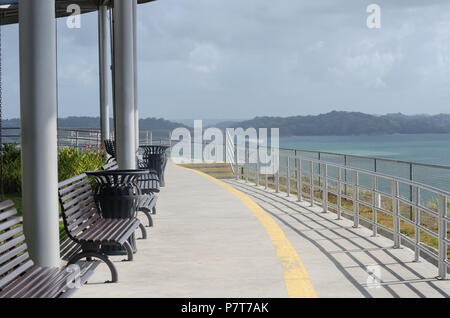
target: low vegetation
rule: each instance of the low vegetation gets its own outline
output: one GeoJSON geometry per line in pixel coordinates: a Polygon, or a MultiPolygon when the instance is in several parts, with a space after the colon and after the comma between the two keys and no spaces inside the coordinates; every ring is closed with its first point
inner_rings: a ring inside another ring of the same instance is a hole
{"type": "MultiPolygon", "coordinates": [[[[86,171],[92,171],[99,170],[105,163],[105,156],[103,152],[86,148],[80,149],[65,147],[58,150],[58,177],[59,181],[65,180],[82,173],[86,171]]],[[[22,213],[21,186],[21,154],[20,147],[14,145],[4,145],[2,163],[3,167],[1,177],[3,184],[4,198],[0,198],[0,200],[9,199],[14,201],[19,212],[22,213]]]]}

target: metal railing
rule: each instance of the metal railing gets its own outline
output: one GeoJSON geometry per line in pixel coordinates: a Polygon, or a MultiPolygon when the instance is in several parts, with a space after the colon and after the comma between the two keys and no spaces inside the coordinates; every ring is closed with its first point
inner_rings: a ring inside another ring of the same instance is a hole
{"type": "MultiPolygon", "coordinates": [[[[101,139],[101,134],[100,129],[90,128],[58,128],[58,147],[74,147],[81,151],[88,150],[95,150],[100,151],[103,147],[103,142],[101,139]]],[[[149,144],[164,145],[171,144],[170,136],[172,132],[169,130],[140,130],[140,143],[143,145],[151,145],[149,144]]],[[[20,144],[20,128],[14,127],[9,127],[7,128],[2,128],[3,143],[16,143],[20,144]]],[[[111,130],[111,136],[114,136],[114,132],[111,130]]]]}
{"type": "Polygon", "coordinates": [[[321,205],[324,213],[331,211],[336,212],[338,221],[344,215],[352,219],[354,227],[359,227],[361,220],[370,226],[375,237],[381,229],[390,234],[394,242],[394,248],[399,248],[402,243],[413,247],[415,254],[415,261],[418,261],[422,253],[437,262],[439,277],[445,280],[449,263],[448,254],[448,247],[450,243],[448,229],[448,222],[450,222],[448,200],[450,193],[446,191],[408,179],[384,174],[368,170],[346,166],[321,160],[286,154],[280,154],[279,158],[280,162],[285,162],[286,169],[270,175],[260,173],[260,165],[256,163],[250,163],[246,154],[245,164],[238,165],[235,161],[236,178],[248,182],[252,181],[257,185],[263,185],[267,190],[270,186],[277,192],[286,192],[287,197],[296,193],[298,202],[307,200],[312,207],[317,204],[321,205]],[[422,203],[421,197],[425,193],[431,193],[437,196],[437,207],[433,208],[422,203]],[[392,220],[392,227],[381,224],[378,218],[380,213],[389,216],[392,220]],[[411,187],[413,191],[412,197],[400,195],[400,187],[411,187]],[[422,235],[426,235],[438,241],[437,248],[424,242],[422,235]],[[384,182],[390,183],[390,193],[380,189],[379,185],[384,182]],[[413,237],[408,236],[403,228],[408,225],[414,228],[413,237]],[[405,206],[410,208],[414,211],[412,219],[403,213],[405,206]],[[370,186],[364,185],[360,180],[364,178],[372,180],[370,186]],[[433,227],[430,218],[435,219],[438,228],[433,227]],[[351,181],[343,178],[344,174],[351,175],[351,181]],[[386,207],[386,201],[391,201],[391,208],[386,207]],[[331,202],[332,195],[335,199],[335,203],[331,202]],[[343,192],[344,186],[348,192],[343,192]]]}
{"type": "MultiPolygon", "coordinates": [[[[280,148],[280,153],[286,155],[291,155],[320,160],[339,164],[345,166],[367,170],[384,174],[391,175],[411,180],[445,190],[450,192],[450,166],[409,161],[365,156],[349,154],[301,149],[285,148],[280,148]]],[[[410,199],[413,195],[413,189],[409,188],[409,193],[410,199]]],[[[345,171],[342,177],[347,181],[347,175],[345,171]]]]}

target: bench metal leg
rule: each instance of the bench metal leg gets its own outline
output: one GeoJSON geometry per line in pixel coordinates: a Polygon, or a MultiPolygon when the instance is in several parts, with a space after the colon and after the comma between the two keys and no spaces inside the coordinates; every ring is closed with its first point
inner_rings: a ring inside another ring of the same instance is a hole
{"type": "Polygon", "coordinates": [[[141,210],[140,212],[144,213],[146,216],[148,220],[148,226],[146,227],[153,227],[153,222],[150,212],[145,210],[141,210]]]}
{"type": "Polygon", "coordinates": [[[118,274],[116,269],[114,265],[109,259],[107,256],[99,252],[92,251],[88,251],[86,252],[82,252],[71,257],[69,261],[68,260],[68,265],[76,264],[78,261],[84,258],[89,259],[95,258],[99,259],[105,263],[108,267],[110,269],[111,275],[111,281],[107,281],[104,283],[116,283],[118,280],[118,274]]]}
{"type": "Polygon", "coordinates": [[[156,215],[156,207],[155,205],[152,209],[152,214],[156,215]]]}
{"type": "Polygon", "coordinates": [[[127,252],[128,257],[128,261],[132,261],[133,259],[133,250],[129,242],[127,240],[123,245],[125,248],[127,252]]]}
{"type": "Polygon", "coordinates": [[[147,232],[144,225],[142,223],[139,225],[142,235],[142,239],[147,239],[147,232]]]}

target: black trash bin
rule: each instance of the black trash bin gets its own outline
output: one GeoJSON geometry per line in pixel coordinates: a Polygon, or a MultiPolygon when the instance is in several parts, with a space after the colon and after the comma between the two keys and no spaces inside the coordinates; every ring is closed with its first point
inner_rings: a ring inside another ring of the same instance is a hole
{"type": "Polygon", "coordinates": [[[157,172],[159,179],[161,188],[165,186],[165,179],[164,174],[168,159],[167,151],[171,147],[167,146],[142,146],[141,148],[144,150],[143,159],[145,169],[154,170],[157,172]]]}

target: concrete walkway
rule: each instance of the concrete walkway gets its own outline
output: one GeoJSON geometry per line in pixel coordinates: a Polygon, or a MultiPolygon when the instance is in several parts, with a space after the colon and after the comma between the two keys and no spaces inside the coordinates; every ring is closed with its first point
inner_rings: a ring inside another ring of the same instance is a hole
{"type": "Polygon", "coordinates": [[[351,221],[345,220],[336,221],[333,213],[322,213],[320,208],[310,208],[306,202],[298,203],[295,197],[287,198],[285,193],[276,194],[269,190],[239,181],[227,180],[228,189],[193,171],[169,165],[166,172],[167,187],[163,188],[158,203],[158,213],[154,218],[155,227],[149,230],[149,239],[137,241],[138,251],[133,262],[122,262],[120,257],[113,258],[117,266],[120,282],[116,284],[103,284],[110,276],[105,265],[100,265],[88,284],[75,293],[76,297],[288,297],[287,286],[302,280],[289,280],[290,274],[286,275],[286,265],[294,267],[302,263],[317,295],[321,297],[448,297],[450,293],[450,282],[436,280],[437,268],[425,261],[413,263],[413,251],[406,248],[392,249],[392,241],[381,237],[372,238],[370,230],[363,228],[353,229],[351,221]],[[273,231],[265,225],[261,217],[257,218],[248,205],[230,191],[234,188],[244,193],[265,216],[265,220],[273,223],[288,244],[281,249],[291,248],[302,259],[293,263],[280,252],[280,244],[274,241],[273,231]],[[367,271],[372,271],[380,277],[372,278],[367,271]],[[374,286],[378,278],[382,282],[374,286]]]}
{"type": "Polygon", "coordinates": [[[103,264],[99,266],[89,282],[74,294],[74,297],[263,297],[287,297],[282,268],[276,254],[275,249],[264,228],[243,203],[231,193],[195,172],[168,164],[166,172],[166,187],[162,189],[157,205],[158,213],[154,217],[154,228],[148,228],[149,236],[148,240],[137,240],[138,251],[133,262],[122,262],[123,257],[113,257],[119,273],[119,284],[103,284],[109,277],[109,272],[103,264]]]}
{"type": "Polygon", "coordinates": [[[310,207],[308,202],[298,202],[295,195],[286,198],[286,193],[276,193],[272,190],[267,190],[263,187],[241,181],[229,180],[228,183],[249,196],[271,215],[275,219],[299,254],[319,297],[450,297],[450,281],[436,280],[437,268],[424,260],[413,262],[414,252],[408,248],[394,249],[392,241],[381,236],[372,237],[372,231],[362,227],[355,229],[352,221],[345,219],[337,221],[334,212],[323,213],[321,207],[310,207]],[[369,272],[375,272],[378,277],[370,278],[369,272]]]}

